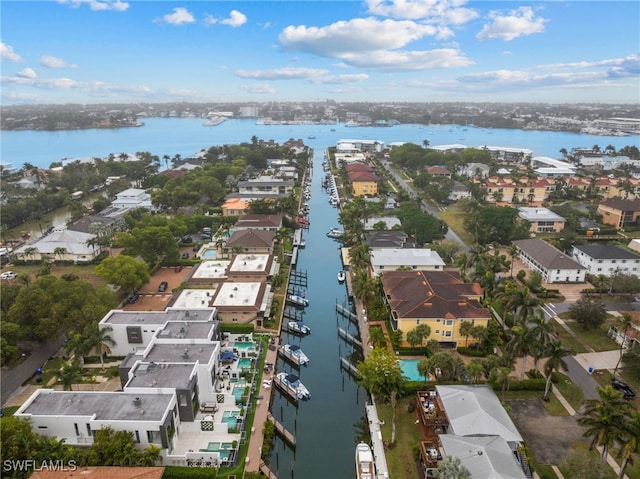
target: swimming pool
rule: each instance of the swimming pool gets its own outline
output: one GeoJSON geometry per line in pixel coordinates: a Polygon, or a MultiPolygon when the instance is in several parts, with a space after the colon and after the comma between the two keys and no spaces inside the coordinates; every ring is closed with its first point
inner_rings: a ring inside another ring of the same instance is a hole
{"type": "Polygon", "coordinates": [[[234,342],[233,345],[236,349],[255,349],[255,344],[257,343],[251,342],[234,342]]]}
{"type": "Polygon", "coordinates": [[[201,258],[204,259],[215,259],[217,256],[217,251],[214,249],[207,249],[201,253],[201,258]]]}
{"type": "Polygon", "coordinates": [[[238,360],[237,365],[238,369],[247,369],[251,368],[252,364],[252,359],[250,358],[242,358],[238,360]]]}
{"type": "Polygon", "coordinates": [[[220,422],[228,424],[228,428],[236,428],[237,426],[238,419],[240,414],[240,411],[236,410],[234,411],[224,411],[222,421],[220,422]]]}
{"type": "Polygon", "coordinates": [[[397,361],[404,376],[412,381],[424,381],[425,377],[419,374],[417,366],[421,359],[402,359],[397,361]]]}

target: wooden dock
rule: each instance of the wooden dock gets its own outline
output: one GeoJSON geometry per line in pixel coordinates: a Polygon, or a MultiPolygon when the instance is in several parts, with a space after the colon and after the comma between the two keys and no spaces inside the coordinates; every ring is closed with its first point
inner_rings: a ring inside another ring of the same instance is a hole
{"type": "Polygon", "coordinates": [[[259,471],[266,477],[269,479],[277,479],[277,478],[276,474],[272,472],[268,466],[263,462],[261,462],[259,467],[259,471]]]}
{"type": "Polygon", "coordinates": [[[358,318],[357,314],[353,312],[348,308],[339,303],[336,303],[336,309],[337,313],[344,317],[346,317],[356,323],[358,322],[358,318]]]}
{"type": "Polygon", "coordinates": [[[274,424],[276,432],[293,448],[297,447],[296,446],[296,440],[294,435],[285,428],[283,424],[282,424],[274,418],[272,414],[268,414],[267,418],[270,422],[274,424]]]}
{"type": "Polygon", "coordinates": [[[339,327],[337,328],[339,336],[345,339],[350,343],[358,346],[362,349],[362,342],[353,336],[345,330],[339,327]]]}
{"type": "Polygon", "coordinates": [[[345,369],[355,377],[360,377],[360,374],[357,368],[350,362],[345,358],[340,356],[341,366],[345,369]]]}

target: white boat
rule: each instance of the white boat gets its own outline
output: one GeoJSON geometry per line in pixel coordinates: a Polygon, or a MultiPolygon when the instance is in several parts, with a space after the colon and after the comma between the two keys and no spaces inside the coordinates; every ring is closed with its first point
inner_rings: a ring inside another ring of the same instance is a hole
{"type": "Polygon", "coordinates": [[[291,294],[287,295],[287,301],[295,305],[305,307],[309,305],[309,300],[304,297],[300,295],[296,294],[291,294]]]}
{"type": "Polygon", "coordinates": [[[346,277],[346,275],[344,271],[339,271],[338,275],[337,276],[338,282],[342,283],[343,282],[345,281],[346,277]]]}
{"type": "Polygon", "coordinates": [[[309,359],[298,345],[285,344],[280,347],[280,352],[282,356],[286,359],[288,359],[295,364],[300,366],[308,364],[309,359]]]}
{"type": "Polygon", "coordinates": [[[357,479],[375,479],[375,465],[372,452],[370,446],[364,442],[360,442],[356,447],[355,457],[356,467],[357,479]]]}
{"type": "Polygon", "coordinates": [[[328,237],[333,238],[340,238],[344,235],[344,231],[341,230],[337,228],[331,228],[327,234],[328,237]]]}
{"type": "Polygon", "coordinates": [[[289,321],[288,324],[288,331],[295,334],[306,335],[310,334],[311,333],[311,329],[306,325],[301,322],[295,321],[289,321]]]}
{"type": "Polygon", "coordinates": [[[305,400],[310,398],[310,393],[308,389],[301,383],[299,378],[295,375],[284,372],[281,372],[276,375],[278,381],[277,383],[291,395],[298,399],[305,400]]]}

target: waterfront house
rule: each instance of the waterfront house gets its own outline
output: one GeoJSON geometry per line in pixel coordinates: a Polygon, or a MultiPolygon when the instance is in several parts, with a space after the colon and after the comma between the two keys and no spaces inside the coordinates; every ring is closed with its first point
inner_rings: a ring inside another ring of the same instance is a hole
{"type": "Polygon", "coordinates": [[[243,253],[235,256],[231,261],[227,270],[227,281],[243,282],[266,281],[270,281],[273,276],[279,271],[279,264],[274,256],[270,254],[265,254],[243,253]]]}
{"type": "Polygon", "coordinates": [[[518,207],[518,216],[524,220],[530,222],[530,231],[534,233],[547,232],[559,232],[563,230],[566,222],[564,218],[557,214],[547,208],[541,207],[518,207]]]}
{"type": "Polygon", "coordinates": [[[222,206],[222,216],[239,216],[245,213],[248,209],[250,203],[247,199],[239,198],[233,198],[229,197],[231,198],[227,198],[222,206]]]}
{"type": "Polygon", "coordinates": [[[264,317],[269,315],[273,298],[273,293],[270,285],[264,282],[250,282],[226,281],[215,290],[210,306],[216,308],[218,315],[218,319],[224,322],[245,324],[256,321],[260,322],[264,317]]]}
{"type": "Polygon", "coordinates": [[[640,276],[640,256],[634,252],[620,246],[594,244],[592,245],[577,245],[573,246],[572,257],[583,266],[587,269],[588,273],[596,276],[601,275],[609,277],[621,274],[640,276]]]}
{"type": "Polygon", "coordinates": [[[112,201],[111,206],[118,209],[130,210],[139,208],[143,208],[153,212],[157,212],[157,208],[152,204],[151,195],[142,189],[130,188],[117,193],[115,199],[112,201]]]}
{"type": "Polygon", "coordinates": [[[95,259],[100,253],[100,248],[92,242],[98,237],[94,234],[78,231],[70,230],[63,226],[55,227],[53,231],[29,243],[22,246],[14,251],[14,255],[16,259],[24,261],[32,261],[36,262],[46,258],[51,260],[78,263],[88,263],[95,259]]]}
{"type": "Polygon", "coordinates": [[[376,230],[378,225],[384,224],[383,230],[390,230],[394,228],[399,228],[402,226],[401,222],[397,217],[393,216],[377,216],[369,218],[365,221],[364,228],[365,231],[372,231],[376,230]]]}
{"type": "Polygon", "coordinates": [[[277,232],[283,227],[283,215],[261,214],[247,214],[238,218],[233,227],[233,231],[238,231],[251,229],[256,230],[261,230],[277,232]]]}
{"type": "Polygon", "coordinates": [[[415,248],[416,246],[415,240],[402,230],[373,230],[365,232],[364,241],[362,241],[372,249],[391,248],[415,248]]]}
{"type": "Polygon", "coordinates": [[[585,282],[586,268],[576,261],[564,253],[539,238],[529,238],[531,239],[517,240],[512,242],[517,248],[518,254],[520,259],[528,269],[541,272],[542,277],[542,281],[546,283],[580,283],[585,282]]]}
{"type": "Polygon", "coordinates": [[[235,251],[239,251],[250,254],[273,254],[273,250],[276,233],[276,230],[244,229],[238,230],[236,229],[226,241],[222,249],[222,255],[229,256],[235,251]]]}
{"type": "Polygon", "coordinates": [[[239,195],[246,197],[257,194],[265,195],[265,197],[277,198],[287,196],[294,192],[295,184],[294,180],[278,178],[274,176],[263,175],[256,178],[249,179],[242,181],[238,181],[237,186],[239,195]]]}
{"type": "Polygon", "coordinates": [[[437,271],[444,269],[445,263],[441,258],[438,253],[433,250],[424,248],[376,248],[371,250],[370,261],[374,276],[378,276],[387,271],[394,271],[400,269],[423,270],[437,271]]]}
{"type": "Polygon", "coordinates": [[[602,223],[614,226],[618,230],[631,226],[637,225],[640,214],[640,199],[618,199],[612,198],[601,201],[598,205],[597,213],[602,216],[602,223]]]}
{"type": "MultiPolygon", "coordinates": [[[[460,326],[464,321],[469,321],[478,326],[486,327],[491,317],[491,312],[480,303],[483,292],[479,283],[464,283],[458,272],[450,271],[386,271],[381,275],[384,294],[391,311],[391,321],[393,328],[403,332],[403,338],[407,338],[407,333],[420,324],[427,324],[431,330],[431,334],[425,341],[436,339],[442,347],[451,348],[473,344],[477,340],[470,338],[464,338],[460,333],[460,326]]],[[[404,339],[403,344],[408,344],[404,339]]]]}

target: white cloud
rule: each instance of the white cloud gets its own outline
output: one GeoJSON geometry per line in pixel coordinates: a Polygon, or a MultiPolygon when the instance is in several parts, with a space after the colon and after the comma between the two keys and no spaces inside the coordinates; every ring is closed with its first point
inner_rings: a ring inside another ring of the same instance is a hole
{"type": "Polygon", "coordinates": [[[78,66],[71,64],[69,64],[62,59],[54,56],[45,55],[40,58],[40,64],[46,67],[51,68],[75,68],[78,66]]]}
{"type": "Polygon", "coordinates": [[[229,18],[220,20],[220,24],[228,25],[234,27],[238,27],[246,23],[247,19],[246,15],[245,15],[240,12],[236,10],[231,10],[229,18]]]}
{"type": "Polygon", "coordinates": [[[284,68],[265,70],[237,70],[233,73],[242,78],[246,78],[258,80],[279,80],[302,79],[310,79],[318,76],[327,74],[328,70],[321,69],[303,68],[284,67],[284,68]]]}
{"type": "Polygon", "coordinates": [[[4,43],[4,42],[0,41],[0,58],[13,62],[17,63],[22,61],[21,56],[14,52],[13,47],[4,43]]]}
{"type": "Polygon", "coordinates": [[[640,74],[640,54],[632,54],[626,57],[601,60],[588,62],[586,61],[567,63],[548,64],[538,66],[537,69],[556,70],[571,69],[597,68],[602,67],[617,71],[625,71],[631,74],[640,74]]]}
{"type": "Polygon", "coordinates": [[[311,83],[320,84],[341,84],[354,83],[366,80],[370,77],[366,74],[341,74],[339,75],[327,75],[315,77],[309,79],[311,83]]]}
{"type": "Polygon", "coordinates": [[[29,68],[26,68],[16,73],[16,76],[23,78],[33,79],[37,78],[37,74],[36,73],[33,69],[29,68]]]}
{"type": "Polygon", "coordinates": [[[472,9],[462,7],[467,3],[466,0],[367,0],[368,13],[389,17],[420,20],[432,23],[455,25],[463,24],[478,17],[478,13],[472,9]]]}
{"type": "Polygon", "coordinates": [[[324,27],[288,26],[279,35],[280,44],[287,49],[311,53],[327,57],[336,57],[340,58],[345,54],[350,54],[400,48],[413,41],[418,40],[426,36],[446,37],[452,34],[449,30],[410,21],[379,20],[374,18],[357,18],[347,21],[340,21],[324,27]]]}
{"type": "Polygon", "coordinates": [[[492,22],[484,26],[481,32],[476,35],[477,40],[498,39],[510,41],[521,36],[526,36],[531,34],[544,32],[545,24],[548,20],[541,17],[536,17],[534,10],[530,7],[519,7],[518,9],[510,11],[508,15],[501,15],[498,11],[489,12],[492,22]]]}
{"type": "Polygon", "coordinates": [[[157,23],[165,23],[175,25],[179,25],[191,23],[195,23],[195,19],[191,12],[184,8],[180,7],[173,8],[173,14],[167,14],[160,18],[153,20],[157,23]]]}
{"type": "Polygon", "coordinates": [[[84,4],[88,5],[91,10],[96,11],[115,11],[122,12],[127,10],[131,5],[127,2],[123,2],[119,0],[111,1],[113,0],[58,0],[59,3],[64,4],[68,4],[74,8],[78,8],[84,4]]]}
{"type": "Polygon", "coordinates": [[[398,71],[415,71],[439,69],[468,66],[475,63],[454,49],[438,49],[429,51],[381,51],[364,54],[341,55],[344,62],[351,66],[375,70],[398,71]]]}
{"type": "Polygon", "coordinates": [[[276,94],[276,89],[269,85],[265,83],[260,84],[240,85],[240,89],[241,89],[249,93],[258,94],[276,94]]]}

